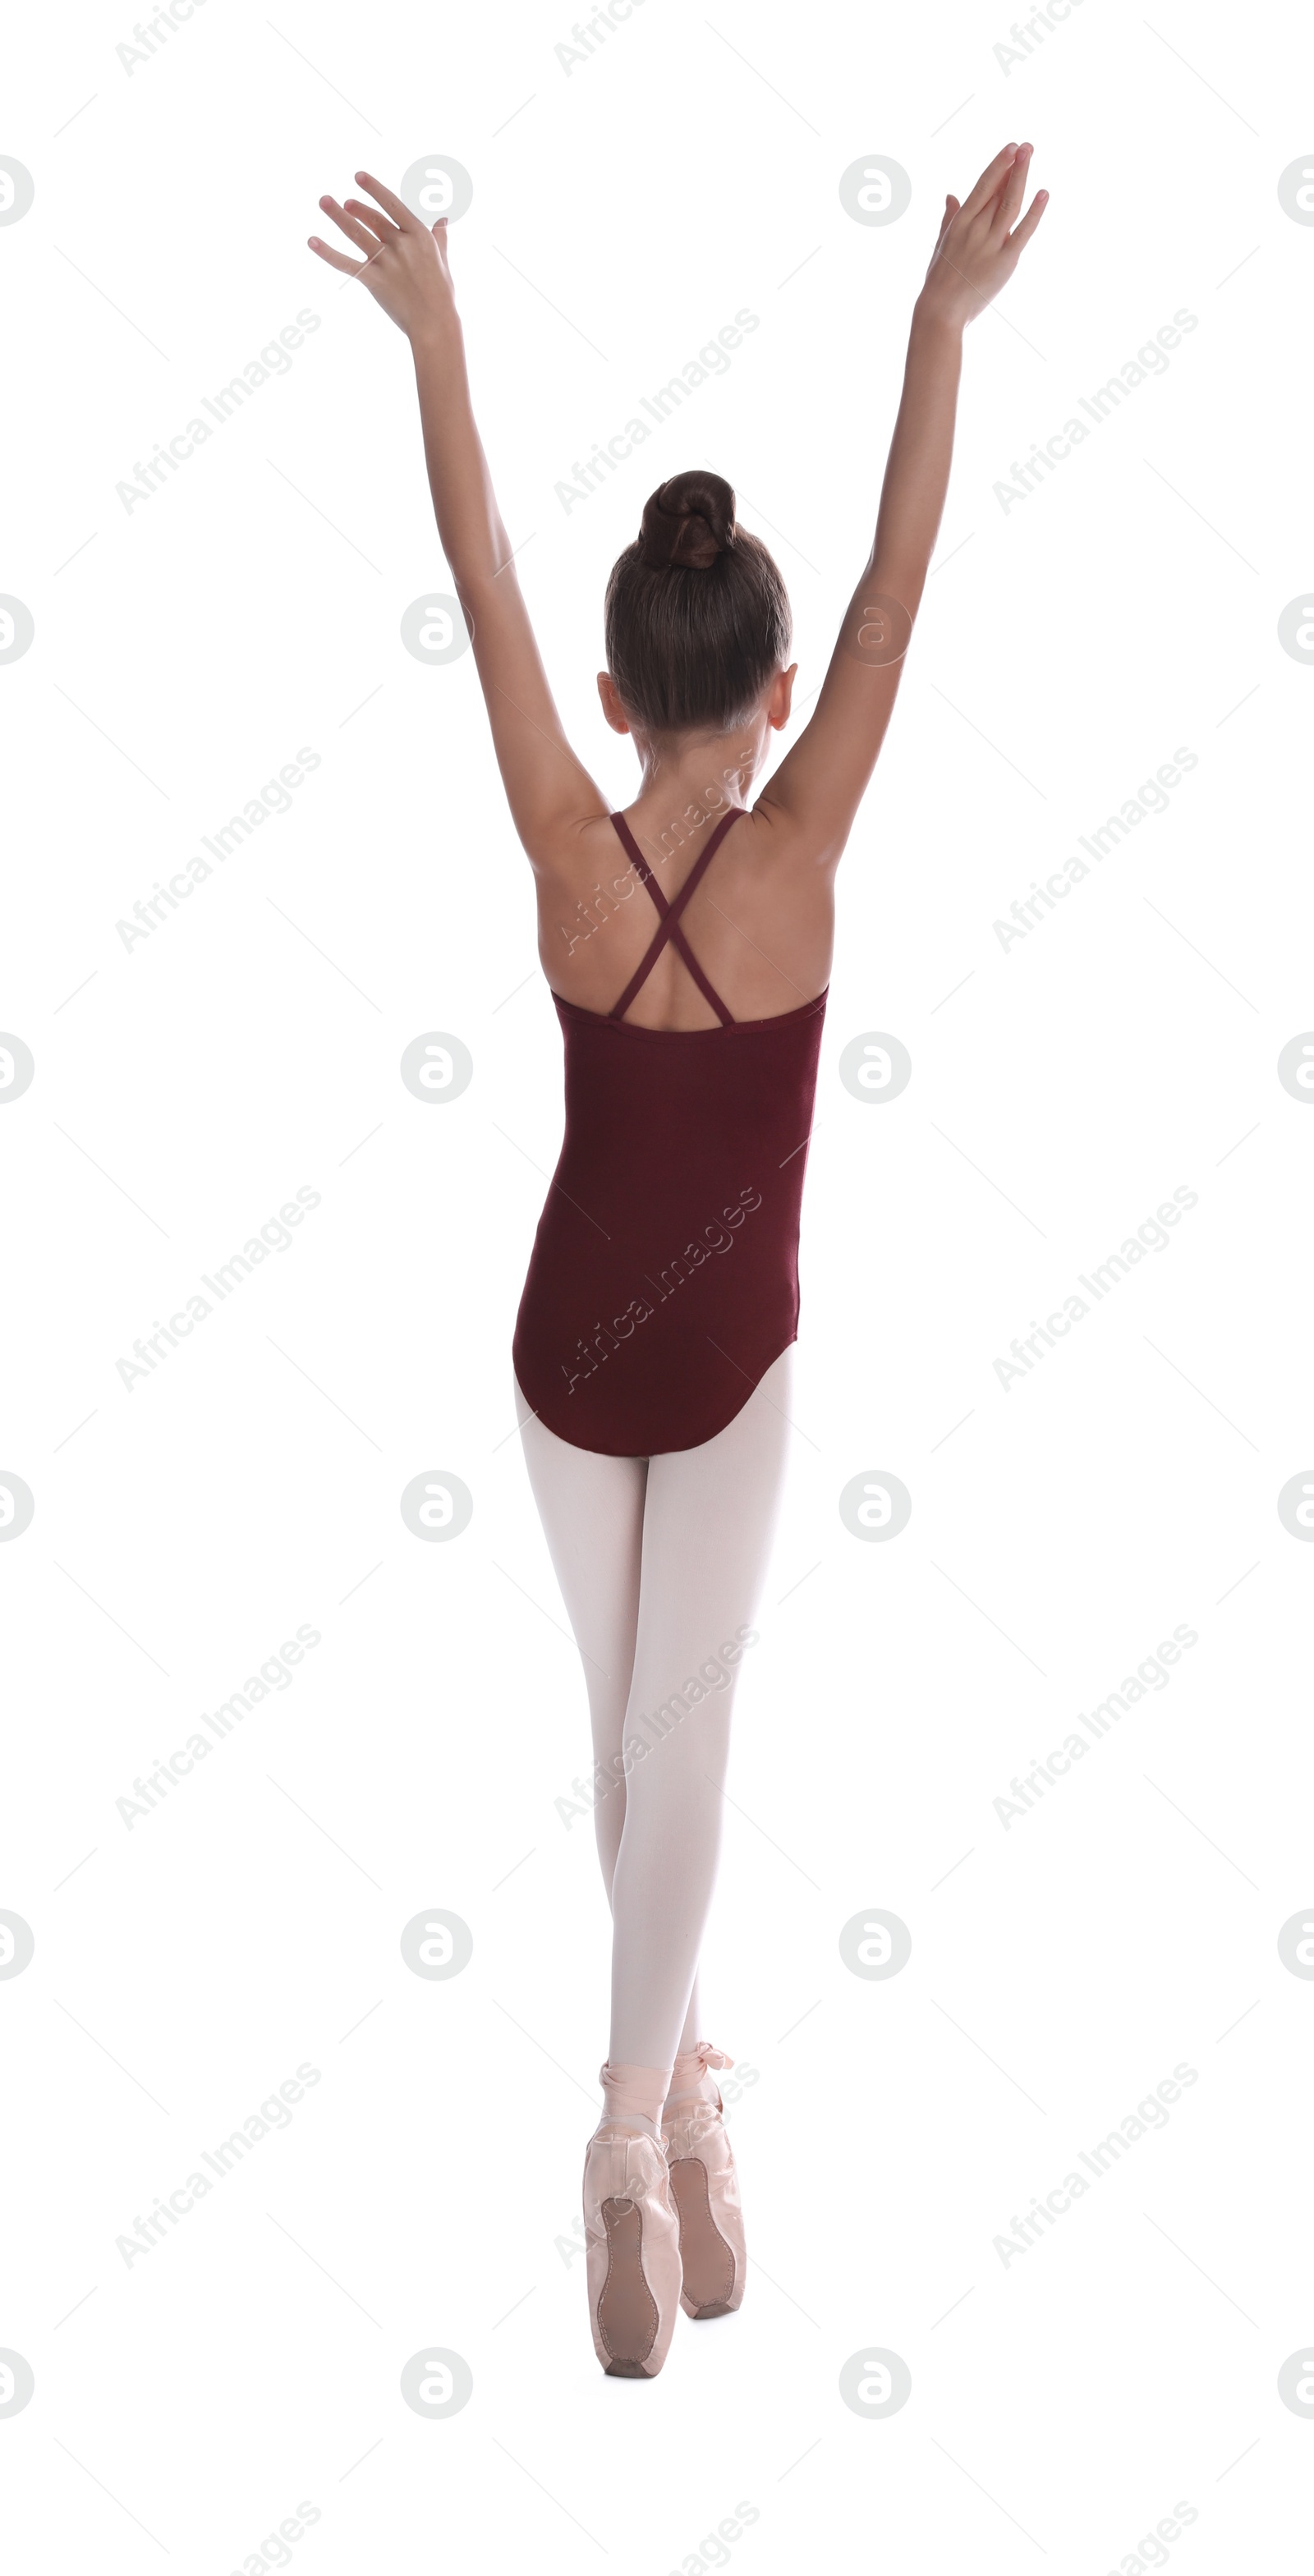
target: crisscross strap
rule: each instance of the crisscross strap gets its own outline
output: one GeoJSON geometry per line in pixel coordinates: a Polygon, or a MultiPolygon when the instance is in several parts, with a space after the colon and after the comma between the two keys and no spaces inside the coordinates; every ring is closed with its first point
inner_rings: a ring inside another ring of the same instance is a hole
{"type": "Polygon", "coordinates": [[[610,816],[623,846],[650,894],[660,916],[658,927],[643,959],[608,1017],[620,1021],[642,986],[669,938],[723,1027],[735,1025],[733,1017],[711,985],[689,947],[678,919],[695,891],[728,829],[743,809],[733,808],[720,820],[673,902],[669,905],[621,813],[610,816]]]}

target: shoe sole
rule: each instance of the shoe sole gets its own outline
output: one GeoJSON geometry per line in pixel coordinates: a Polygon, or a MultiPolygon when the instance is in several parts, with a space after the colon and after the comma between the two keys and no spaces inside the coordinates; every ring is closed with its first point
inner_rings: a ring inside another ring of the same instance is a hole
{"type": "Polygon", "coordinates": [[[601,2203],[601,2214],[608,2241],[608,2272],[597,2306],[597,2324],[602,2345],[612,2357],[605,2366],[606,2375],[645,2379],[657,2375],[647,2362],[658,2332],[659,2312],[642,2269],[642,2221],[639,2209],[632,2200],[612,2198],[601,2203]]]}
{"type": "Polygon", "coordinates": [[[699,2158],[684,2158],[670,2164],[671,2184],[679,2215],[683,2285],[680,2302],[691,2319],[703,2320],[731,2313],[737,2304],[735,2255],[717,2228],[710,2208],[707,2168],[699,2158]]]}

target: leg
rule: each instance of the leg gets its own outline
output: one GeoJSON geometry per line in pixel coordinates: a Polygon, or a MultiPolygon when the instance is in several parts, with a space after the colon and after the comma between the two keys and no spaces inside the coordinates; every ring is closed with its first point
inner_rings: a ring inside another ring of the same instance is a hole
{"type": "Polygon", "coordinates": [[[702,2035],[701,2028],[701,2002],[699,1977],[696,1971],[678,2046],[678,2054],[692,2050],[698,2037],[702,2035]]]}
{"type": "MultiPolygon", "coordinates": [[[[595,1805],[595,1835],[608,1899],[625,1813],[625,1779],[616,1766],[629,1696],[638,1613],[642,1528],[647,1461],[603,1457],[571,1447],[537,1421],[517,1384],[515,1395],[528,1474],[561,1593],[581,1655],[589,1701],[595,1762],[606,1766],[609,1784],[595,1805]]],[[[679,2046],[690,2050],[698,2036],[699,1997],[696,1978],[679,2046]]]]}
{"type": "Polygon", "coordinates": [[[595,1832],[608,1897],[625,1813],[625,1782],[617,1762],[631,1683],[640,1586],[640,1556],[647,1464],[641,1460],[604,1456],[574,1447],[545,1428],[532,1413],[517,1384],[515,1393],[528,1474],[561,1592],[582,1659],[590,1708],[595,1763],[605,1764],[610,1784],[595,1805],[595,1832]]]}
{"type": "MultiPolygon", "coordinates": [[[[591,1709],[595,1758],[606,1767],[595,1810],[598,1851],[609,1896],[627,1790],[619,1759],[632,1670],[640,1584],[641,1545],[647,1462],[588,1453],[560,1440],[536,1420],[515,1388],[528,1471],[553,1563],[582,1658],[591,1709]]],[[[609,2375],[651,2377],[662,2367],[679,2307],[682,2278],[679,2221],[656,2117],[665,2076],[656,2074],[651,2114],[632,2126],[605,2118],[586,2152],[582,2189],[590,2324],[597,2358],[609,2375]]]]}
{"type": "Polygon", "coordinates": [[[734,1423],[696,1451],[619,1461],[572,1449],[539,1425],[519,1398],[527,1466],[563,1595],[584,1661],[597,1753],[610,1778],[596,1813],[599,1851],[613,1909],[613,2016],[604,2119],[586,2151],[583,2191],[591,2326],[598,2359],[610,2374],[652,2377],[663,2365],[678,2303],[699,2316],[727,2313],[743,2295],[743,2248],[732,2162],[722,2132],[708,2138],[696,2103],[666,2138],[658,2126],[682,2032],[697,2036],[695,1972],[719,1846],[730,1702],[769,1544],[782,1469],[792,1353],[775,1362],[734,1423]]]}
{"type": "Polygon", "coordinates": [[[743,1650],[737,1632],[750,1628],[774,1523],[787,1439],[792,1350],[778,1358],[727,1429],[694,1450],[657,1454],[649,1461],[644,1511],[638,1625],[624,1744],[651,1746],[629,1771],[623,1831],[612,1884],[613,1936],[611,2064],[670,2069],[681,2045],[697,2037],[687,2019],[719,1851],[731,1707],[737,1670],[722,1649],[743,1650]]]}

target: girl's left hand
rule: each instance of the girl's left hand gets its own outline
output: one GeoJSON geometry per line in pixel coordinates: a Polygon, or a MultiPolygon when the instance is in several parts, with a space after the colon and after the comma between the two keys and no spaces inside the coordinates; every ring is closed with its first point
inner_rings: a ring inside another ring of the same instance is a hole
{"type": "Polygon", "coordinates": [[[1014,224],[1022,200],[1032,145],[1006,146],[982,174],[965,204],[949,195],[936,247],[919,301],[919,308],[962,328],[994,298],[1011,277],[1025,245],[1033,235],[1048,201],[1048,191],[1038,192],[1021,223],[1014,224]]]}
{"type": "Polygon", "coordinates": [[[348,240],[366,255],[362,261],[353,260],[311,235],[308,246],[330,266],[363,282],[382,308],[413,342],[456,316],[453,289],[447,255],[445,218],[429,229],[394,192],[364,171],[354,174],[377,202],[372,206],[351,197],[342,205],[327,195],[318,202],[348,240]]]}

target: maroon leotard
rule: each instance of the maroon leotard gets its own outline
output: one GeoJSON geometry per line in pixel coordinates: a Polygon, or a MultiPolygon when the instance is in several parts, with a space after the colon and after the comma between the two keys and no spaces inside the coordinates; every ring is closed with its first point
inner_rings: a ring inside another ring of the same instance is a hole
{"type": "Polygon", "coordinates": [[[555,998],[565,1050],[565,1130],[561,1154],[536,1235],[512,1343],[516,1377],[529,1405],[550,1430],[577,1447],[608,1455],[643,1457],[702,1444],[731,1422],[770,1365],[796,1338],[799,1307],[797,1256],[802,1189],[827,994],[769,1019],[735,1022],[687,946],[679,918],[741,808],[731,810],[717,826],[674,901],[668,905],[621,814],[610,817],[661,918],[646,956],[608,1016],[555,998]],[[623,1017],[669,938],[717,1016],[717,1028],[674,1032],[631,1025],[623,1017]]]}

